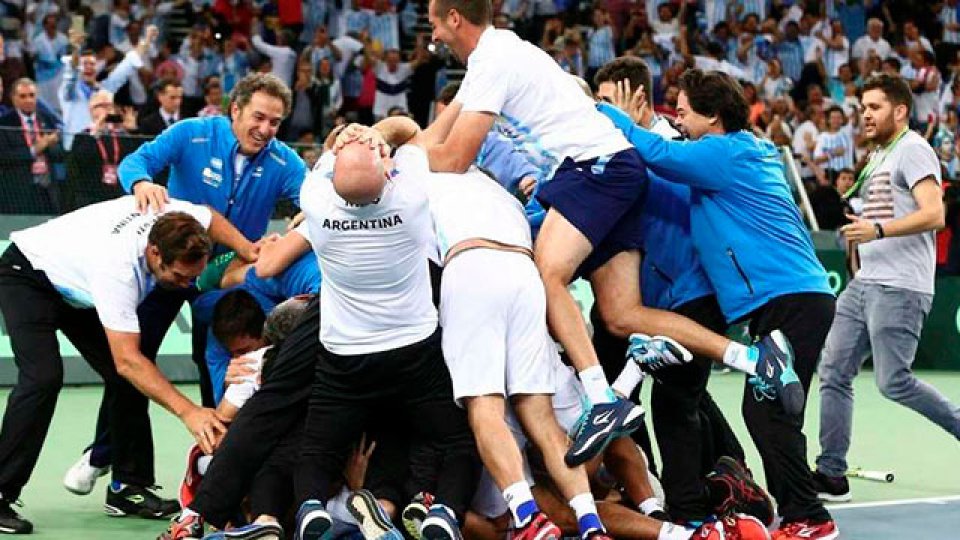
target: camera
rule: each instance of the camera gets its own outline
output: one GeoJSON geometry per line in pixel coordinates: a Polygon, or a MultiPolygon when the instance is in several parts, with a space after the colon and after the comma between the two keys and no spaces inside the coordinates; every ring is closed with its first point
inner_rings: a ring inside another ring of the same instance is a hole
{"type": "Polygon", "coordinates": [[[122,123],[124,119],[122,114],[116,113],[110,113],[105,118],[105,122],[110,123],[122,123]]]}

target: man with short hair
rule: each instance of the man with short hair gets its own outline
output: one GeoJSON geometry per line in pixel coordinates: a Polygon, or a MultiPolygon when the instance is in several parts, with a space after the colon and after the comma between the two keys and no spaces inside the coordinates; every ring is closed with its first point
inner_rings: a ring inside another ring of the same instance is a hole
{"type": "Polygon", "coordinates": [[[865,81],[862,98],[864,134],[878,145],[854,187],[863,199],[863,213],[858,216],[849,216],[853,222],[840,228],[847,240],[855,244],[861,267],[838,299],[836,316],[827,337],[819,370],[821,406],[820,451],[814,482],[820,498],[832,501],[850,501],[846,456],[850,446],[853,405],[852,383],[868,353],[872,353],[877,385],[884,396],[924,416],[960,440],[960,409],[931,386],[917,379],[911,369],[925,317],[931,309],[934,292],[935,256],[935,231],[945,226],[941,186],[941,168],[937,155],[922,136],[908,128],[912,97],[905,80],[882,74],[865,81]]]}
{"type": "Polygon", "coordinates": [[[211,249],[211,238],[239,250],[245,257],[253,257],[253,246],[220,215],[204,207],[171,200],[165,213],[139,213],[134,197],[123,197],[89,206],[30,229],[11,233],[11,244],[0,260],[0,307],[9,332],[20,377],[6,407],[0,439],[0,531],[29,534],[33,526],[9,507],[19,496],[36,463],[51,421],[62,382],[63,367],[55,332],[60,329],[105,380],[105,401],[109,408],[114,484],[107,491],[105,509],[109,515],[139,515],[156,519],[177,511],[176,501],[165,501],[154,494],[153,448],[147,407],[149,398],[179,417],[201,447],[212,450],[225,429],[214,411],[196,405],[173,386],[141,351],[140,337],[143,326],[136,310],[156,284],[163,288],[185,288],[203,270],[211,249]]]}
{"type": "Polygon", "coordinates": [[[182,120],[181,107],[183,100],[183,88],[180,82],[175,79],[168,79],[160,82],[156,89],[156,95],[159,106],[157,111],[138,120],[138,131],[145,135],[156,136],[175,123],[182,120]]]}

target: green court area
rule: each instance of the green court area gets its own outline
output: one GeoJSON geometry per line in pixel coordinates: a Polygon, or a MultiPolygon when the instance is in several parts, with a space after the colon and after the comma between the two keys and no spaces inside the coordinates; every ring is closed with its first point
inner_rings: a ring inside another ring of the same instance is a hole
{"type": "MultiPolygon", "coordinates": [[[[893,484],[851,479],[854,497],[853,504],[832,507],[843,539],[858,540],[908,539],[913,540],[960,538],[960,444],[945,432],[908,410],[885,400],[875,388],[871,372],[864,372],[856,382],[855,432],[850,458],[851,465],[874,470],[893,469],[897,478],[893,484]]],[[[92,437],[101,391],[97,386],[63,389],[47,442],[34,475],[21,498],[26,506],[18,510],[35,523],[37,539],[154,539],[166,525],[162,522],[142,520],[138,518],[107,518],[102,511],[106,483],[102,482],[91,495],[84,497],[72,495],[62,488],[61,477],[92,437]]],[[[158,481],[167,497],[174,497],[183,468],[184,453],[192,440],[180,423],[168,413],[154,405],[153,413],[158,481]]],[[[763,476],[763,470],[739,414],[743,379],[734,373],[713,376],[711,390],[747,449],[749,463],[756,475],[763,476]]],[[[960,403],[960,373],[924,372],[920,376],[937,387],[956,403],[960,403]]],[[[806,424],[811,463],[817,452],[818,402],[815,386],[806,424]]],[[[4,388],[0,393],[4,408],[9,390],[4,388]]],[[[189,386],[184,389],[195,396],[195,388],[189,386]]]]}

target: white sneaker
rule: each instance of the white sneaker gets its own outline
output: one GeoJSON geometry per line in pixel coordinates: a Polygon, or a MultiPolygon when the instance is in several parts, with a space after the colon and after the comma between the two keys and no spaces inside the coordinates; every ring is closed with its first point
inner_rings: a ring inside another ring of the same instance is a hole
{"type": "Polygon", "coordinates": [[[101,468],[90,466],[90,457],[91,451],[87,450],[82,456],[66,473],[63,480],[64,487],[69,491],[77,495],[86,495],[90,493],[95,486],[97,479],[107,474],[110,470],[109,465],[101,468]]]}

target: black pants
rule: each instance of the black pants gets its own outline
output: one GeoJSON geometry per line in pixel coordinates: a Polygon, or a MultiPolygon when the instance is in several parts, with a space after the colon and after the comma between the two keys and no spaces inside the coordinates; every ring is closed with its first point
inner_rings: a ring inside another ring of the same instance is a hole
{"type": "Polygon", "coordinates": [[[154,484],[153,447],[147,398],[117,373],[103,327],[95,310],[73,308],[65,302],[42,271],[35,270],[15,244],[11,244],[0,259],[0,305],[19,372],[17,383],[9,396],[0,431],[0,493],[5,501],[15,500],[28,480],[35,466],[49,427],[63,381],[63,361],[60,355],[56,331],[61,330],[85,359],[104,379],[104,399],[109,409],[113,475],[117,481],[145,487],[154,484]]]}
{"type": "MultiPolygon", "coordinates": [[[[480,471],[479,460],[465,412],[454,404],[450,375],[442,357],[439,329],[434,335],[418,343],[388,351],[364,355],[341,356],[322,349],[317,364],[296,478],[297,499],[301,502],[310,499],[327,500],[333,493],[333,481],[339,477],[351,448],[387,411],[398,411],[416,446],[427,445],[435,449],[436,485],[423,485],[420,490],[432,492],[438,501],[450,507],[462,519],[475,491],[480,471]]],[[[430,454],[422,449],[410,449],[421,458],[430,454]]],[[[413,478],[426,478],[415,470],[413,478]]]]}
{"type": "MultiPolygon", "coordinates": [[[[712,470],[718,458],[725,455],[744,461],[744,451],[732,429],[706,388],[712,364],[710,359],[698,356],[687,365],[663,369],[659,372],[651,392],[651,413],[662,462],[661,481],[672,517],[683,520],[702,520],[710,511],[704,488],[703,477],[712,470]]],[[[714,295],[693,300],[678,307],[674,311],[717,333],[724,334],[727,325],[714,295]]],[[[616,348],[610,347],[600,360],[609,377],[616,377],[625,365],[626,341],[609,336],[599,322],[599,333],[606,334],[604,340],[614,339],[620,343],[616,348]]]]}
{"type": "Polygon", "coordinates": [[[290,433],[296,432],[306,416],[314,369],[319,350],[319,298],[314,298],[307,307],[303,317],[281,345],[276,359],[265,366],[262,376],[263,385],[240,410],[215,454],[191,507],[215,527],[223,528],[235,515],[244,497],[249,493],[260,468],[290,433]]]}
{"type": "MultiPolygon", "coordinates": [[[[755,399],[752,386],[745,383],[742,409],[745,422],[762,459],[769,493],[777,500],[779,513],[785,523],[807,519],[818,521],[830,520],[830,515],[817,498],[807,460],[806,438],[802,432],[803,416],[787,415],[778,401],[755,399]]],[[[775,298],[749,316],[751,336],[761,337],[779,328],[793,345],[796,372],[807,395],[812,376],[815,372],[822,348],[834,316],[835,300],[832,295],[809,293],[785,295],[775,298]]]]}

